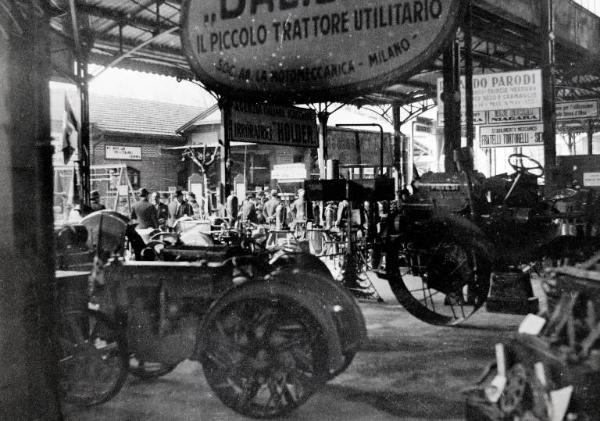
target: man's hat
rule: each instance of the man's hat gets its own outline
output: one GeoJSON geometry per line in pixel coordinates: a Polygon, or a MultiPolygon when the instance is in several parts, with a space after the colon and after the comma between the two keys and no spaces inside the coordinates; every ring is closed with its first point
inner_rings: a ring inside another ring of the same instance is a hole
{"type": "Polygon", "coordinates": [[[100,196],[99,191],[95,190],[91,192],[90,197],[93,198],[99,198],[100,196]]]}
{"type": "Polygon", "coordinates": [[[276,189],[272,189],[271,191],[271,195],[276,196],[274,195],[278,195],[278,191],[276,189]]]}
{"type": "Polygon", "coordinates": [[[175,194],[176,198],[178,196],[182,196],[183,194],[182,190],[176,190],[175,194]]]}
{"type": "Polygon", "coordinates": [[[149,191],[147,189],[143,188],[139,190],[139,193],[140,197],[147,197],[149,195],[149,191]]]}

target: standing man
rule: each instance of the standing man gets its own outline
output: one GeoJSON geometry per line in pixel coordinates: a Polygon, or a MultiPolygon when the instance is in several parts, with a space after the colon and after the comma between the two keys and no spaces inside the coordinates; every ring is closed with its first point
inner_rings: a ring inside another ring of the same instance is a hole
{"type": "Polygon", "coordinates": [[[298,195],[297,199],[291,204],[290,210],[294,218],[294,225],[305,223],[310,219],[312,219],[312,205],[305,198],[305,189],[299,189],[297,193],[298,195]]]}
{"type": "Polygon", "coordinates": [[[255,193],[248,193],[246,200],[242,203],[242,216],[241,218],[243,222],[248,221],[253,223],[257,223],[257,218],[255,200],[255,193]]]}
{"type": "Polygon", "coordinates": [[[168,206],[160,201],[160,193],[155,191],[152,195],[152,203],[155,209],[160,230],[164,230],[166,226],[166,222],[169,216],[168,206]]]}
{"type": "Polygon", "coordinates": [[[156,211],[153,205],[149,201],[149,192],[144,188],[142,188],[139,193],[140,198],[132,207],[131,218],[138,221],[137,229],[158,228],[159,225],[156,211]]]}
{"type": "Polygon", "coordinates": [[[278,191],[274,188],[271,192],[271,196],[267,202],[265,203],[264,210],[265,215],[267,223],[271,224],[275,223],[276,210],[281,201],[279,198],[278,191]]]}
{"type": "Polygon", "coordinates": [[[95,190],[91,192],[90,197],[90,206],[92,213],[93,211],[104,210],[105,206],[101,203],[100,202],[100,196],[99,191],[95,190]]]}
{"type": "Polygon", "coordinates": [[[174,228],[176,221],[180,218],[184,216],[193,216],[193,210],[191,206],[188,202],[184,200],[183,194],[181,190],[177,190],[175,194],[175,200],[170,203],[168,208],[169,212],[169,219],[167,224],[170,228],[174,228]]]}
{"type": "Polygon", "coordinates": [[[230,225],[233,227],[238,218],[238,198],[232,191],[226,199],[226,214],[230,219],[230,225]]]}

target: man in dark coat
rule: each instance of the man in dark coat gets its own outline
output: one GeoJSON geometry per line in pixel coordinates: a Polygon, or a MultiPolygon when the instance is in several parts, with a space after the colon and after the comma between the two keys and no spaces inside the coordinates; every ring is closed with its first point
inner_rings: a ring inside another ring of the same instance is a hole
{"type": "Polygon", "coordinates": [[[192,207],[184,198],[182,190],[177,190],[175,194],[175,200],[170,203],[168,207],[169,209],[169,215],[168,226],[172,228],[175,226],[175,222],[180,218],[184,216],[192,216],[194,213],[192,207]]]}
{"type": "Polygon", "coordinates": [[[169,216],[168,206],[160,201],[160,193],[155,191],[152,195],[152,202],[156,212],[159,226],[159,228],[164,229],[166,225],[166,222],[169,216]]]}
{"type": "Polygon", "coordinates": [[[153,205],[149,201],[149,192],[144,187],[140,191],[140,200],[135,203],[132,208],[131,218],[138,221],[137,229],[158,228],[159,225],[156,210],[153,205]]]}
{"type": "Polygon", "coordinates": [[[241,212],[242,213],[241,218],[242,221],[248,221],[253,223],[257,223],[256,207],[255,202],[255,194],[250,192],[247,196],[246,200],[242,203],[242,207],[241,212]]]}
{"type": "Polygon", "coordinates": [[[90,205],[91,211],[105,210],[105,206],[101,203],[100,202],[100,196],[99,191],[95,190],[91,192],[90,197],[90,205]]]}

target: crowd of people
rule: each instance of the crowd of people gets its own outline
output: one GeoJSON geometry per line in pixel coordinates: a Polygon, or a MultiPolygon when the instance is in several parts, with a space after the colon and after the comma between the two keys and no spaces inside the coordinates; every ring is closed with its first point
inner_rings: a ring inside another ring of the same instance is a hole
{"type": "MultiPolygon", "coordinates": [[[[138,200],[132,204],[130,217],[137,224],[137,228],[143,230],[151,228],[166,231],[173,231],[179,219],[204,219],[218,218],[227,222],[230,227],[246,223],[268,226],[272,230],[304,230],[309,226],[327,229],[342,229],[347,226],[350,208],[352,208],[351,220],[354,226],[358,227],[366,238],[373,239],[383,234],[386,229],[390,205],[387,201],[354,203],[352,207],[347,200],[320,202],[312,202],[306,198],[305,190],[300,187],[295,194],[278,192],[275,188],[269,191],[249,192],[241,203],[236,195],[232,193],[226,198],[225,206],[212,209],[202,196],[198,198],[193,192],[185,193],[178,189],[174,194],[155,192],[142,188],[137,193],[138,200]]],[[[90,205],[86,213],[105,209],[96,190],[90,194],[90,205]]]]}

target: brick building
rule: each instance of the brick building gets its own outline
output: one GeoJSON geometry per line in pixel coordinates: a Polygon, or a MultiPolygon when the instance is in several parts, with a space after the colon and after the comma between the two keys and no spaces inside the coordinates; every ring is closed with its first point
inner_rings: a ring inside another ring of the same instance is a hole
{"type": "MultiPolygon", "coordinates": [[[[176,129],[193,117],[199,114],[202,108],[170,103],[129,98],[90,94],[90,130],[91,164],[96,167],[118,166],[126,166],[132,175],[130,181],[135,188],[144,187],[155,190],[166,190],[170,187],[175,186],[186,189],[187,185],[186,163],[182,161],[181,152],[172,148],[185,144],[185,138],[176,133],[176,129]]],[[[51,88],[51,110],[53,143],[55,147],[54,164],[55,168],[65,168],[62,151],[62,132],[65,99],[69,101],[79,120],[79,106],[75,89],[54,84],[51,88]]],[[[76,152],[67,166],[73,167],[77,157],[76,152]]]]}

